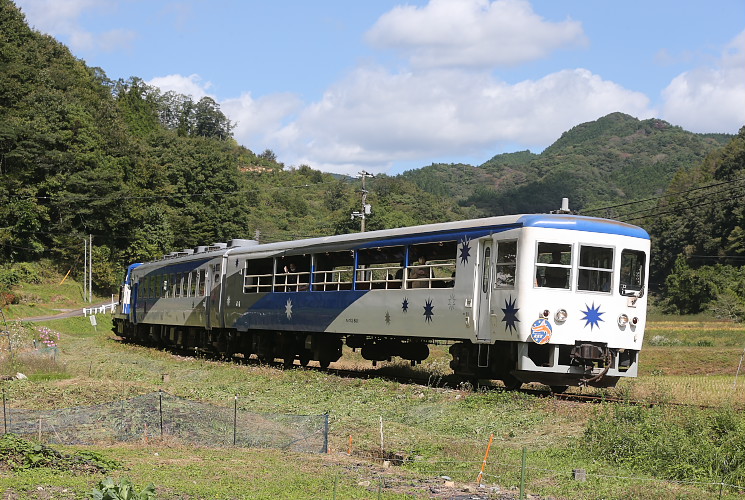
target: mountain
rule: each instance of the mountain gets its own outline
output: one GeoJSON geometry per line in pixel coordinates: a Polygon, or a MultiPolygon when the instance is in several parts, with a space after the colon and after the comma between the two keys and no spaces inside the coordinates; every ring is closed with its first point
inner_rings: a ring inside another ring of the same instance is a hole
{"type": "Polygon", "coordinates": [[[572,210],[583,210],[642,199],[662,193],[679,169],[688,169],[700,163],[706,156],[731,140],[733,136],[725,134],[695,134],[658,119],[639,120],[623,113],[613,113],[594,121],[578,125],[563,134],[559,139],[540,154],[534,154],[528,151],[498,155],[479,166],[434,164],[415,171],[404,172],[401,176],[428,190],[435,190],[438,194],[455,197],[461,205],[475,207],[484,215],[543,212],[559,208],[562,197],[569,197],[572,210]]]}

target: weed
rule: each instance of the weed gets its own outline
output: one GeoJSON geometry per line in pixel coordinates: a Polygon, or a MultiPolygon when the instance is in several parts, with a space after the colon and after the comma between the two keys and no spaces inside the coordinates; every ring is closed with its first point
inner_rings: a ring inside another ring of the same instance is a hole
{"type": "Polygon", "coordinates": [[[110,478],[106,478],[98,483],[97,487],[88,496],[94,500],[150,500],[156,498],[155,489],[152,483],[147,486],[138,492],[137,490],[128,478],[122,478],[117,484],[110,478]]]}

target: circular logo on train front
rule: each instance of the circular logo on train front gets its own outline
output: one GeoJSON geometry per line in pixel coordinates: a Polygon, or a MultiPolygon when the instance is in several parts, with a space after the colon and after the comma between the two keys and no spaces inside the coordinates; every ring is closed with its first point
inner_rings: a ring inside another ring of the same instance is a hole
{"type": "Polygon", "coordinates": [[[549,321],[546,318],[542,318],[535,321],[531,326],[531,337],[534,342],[538,344],[543,344],[548,343],[551,337],[552,333],[552,327],[549,321]]]}

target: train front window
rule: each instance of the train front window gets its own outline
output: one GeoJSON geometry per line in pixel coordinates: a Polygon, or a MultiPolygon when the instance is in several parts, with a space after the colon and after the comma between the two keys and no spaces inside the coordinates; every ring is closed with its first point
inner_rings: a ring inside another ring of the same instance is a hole
{"type": "Polygon", "coordinates": [[[627,249],[622,251],[620,272],[619,291],[620,295],[628,295],[631,293],[642,291],[645,277],[644,275],[646,256],[643,251],[629,250],[627,249]]]}
{"type": "Polygon", "coordinates": [[[539,242],[537,248],[536,262],[535,285],[541,287],[569,289],[572,258],[570,244],[539,242]]]}
{"type": "Polygon", "coordinates": [[[581,245],[580,252],[577,289],[584,291],[602,292],[609,293],[611,289],[611,284],[613,269],[613,249],[600,247],[581,245]]]}

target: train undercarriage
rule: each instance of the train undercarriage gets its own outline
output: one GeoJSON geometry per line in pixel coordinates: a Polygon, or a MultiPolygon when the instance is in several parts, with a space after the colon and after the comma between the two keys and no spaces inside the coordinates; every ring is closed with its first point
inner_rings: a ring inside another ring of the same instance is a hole
{"type": "MultiPolygon", "coordinates": [[[[375,365],[382,361],[391,361],[395,356],[407,360],[415,367],[430,355],[429,345],[435,343],[434,339],[404,339],[380,336],[256,330],[245,332],[229,329],[205,329],[197,327],[145,324],[133,324],[120,320],[115,322],[114,333],[132,342],[228,359],[255,356],[262,362],[273,362],[279,359],[285,367],[294,366],[296,359],[302,367],[315,360],[323,369],[341,358],[343,345],[360,352],[361,356],[375,365]]],[[[450,367],[456,377],[474,382],[478,380],[501,380],[507,389],[515,389],[528,382],[538,382],[550,386],[554,392],[561,392],[571,385],[586,385],[598,387],[613,387],[620,377],[607,373],[613,368],[615,375],[636,366],[637,351],[610,350],[606,345],[582,343],[572,346],[561,346],[508,342],[497,342],[493,344],[475,344],[468,341],[452,342],[449,349],[452,358],[450,367]]]]}

